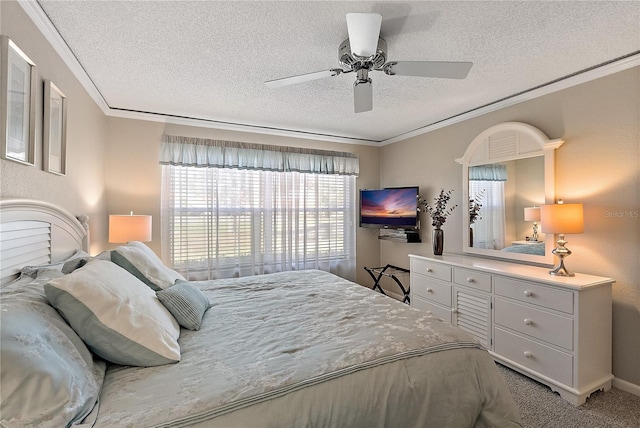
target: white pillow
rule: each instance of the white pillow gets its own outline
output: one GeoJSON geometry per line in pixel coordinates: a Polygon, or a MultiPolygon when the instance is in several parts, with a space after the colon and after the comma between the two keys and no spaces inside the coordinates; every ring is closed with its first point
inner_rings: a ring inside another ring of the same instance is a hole
{"type": "Polygon", "coordinates": [[[95,259],[90,261],[84,266],[61,278],[53,280],[44,286],[47,299],[57,309],[93,352],[111,362],[124,365],[145,366],[154,366],[180,361],[180,349],[177,342],[180,332],[179,324],[157,298],[152,290],[128,272],[111,262],[95,259]]]}
{"type": "Polygon", "coordinates": [[[133,241],[124,246],[120,246],[111,251],[111,260],[156,291],[165,289],[173,285],[177,279],[184,280],[186,279],[177,272],[165,266],[160,259],[149,247],[142,243],[137,241],[133,241]]]}

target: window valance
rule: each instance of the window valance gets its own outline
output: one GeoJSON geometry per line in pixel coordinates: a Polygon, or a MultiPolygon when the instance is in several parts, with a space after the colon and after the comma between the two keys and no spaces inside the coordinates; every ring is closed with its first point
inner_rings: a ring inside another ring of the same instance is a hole
{"type": "Polygon", "coordinates": [[[280,146],[266,145],[178,136],[164,135],[162,141],[160,157],[160,164],[168,165],[244,169],[287,172],[292,171],[306,173],[347,175],[359,175],[359,161],[357,155],[350,153],[280,146]]]}
{"type": "Polygon", "coordinates": [[[505,165],[494,164],[492,165],[487,165],[475,166],[469,167],[469,181],[507,181],[508,179],[507,169],[505,165]]]}

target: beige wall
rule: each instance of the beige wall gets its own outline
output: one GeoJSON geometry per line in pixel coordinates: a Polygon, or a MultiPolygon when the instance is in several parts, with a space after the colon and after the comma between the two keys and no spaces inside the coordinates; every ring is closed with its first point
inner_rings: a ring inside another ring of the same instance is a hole
{"type": "Polygon", "coordinates": [[[36,166],[27,166],[7,160],[0,160],[0,198],[17,197],[32,198],[58,204],[74,214],[89,214],[93,245],[91,251],[95,253],[101,250],[105,240],[106,205],[104,191],[104,160],[106,133],[106,118],[51,46],[19,5],[12,1],[0,1],[0,33],[8,36],[36,63],[38,75],[36,117],[36,166]],[[67,97],[68,104],[67,155],[67,176],[60,176],[44,172],[42,168],[42,153],[43,78],[54,82],[67,97]]]}
{"type": "MultiPolygon", "coordinates": [[[[453,189],[458,208],[445,225],[445,252],[462,252],[461,226],[465,203],[462,197],[462,169],[454,160],[463,155],[469,143],[483,130],[501,122],[520,121],[536,126],[553,139],[562,138],[566,143],[556,151],[556,195],[568,202],[583,202],[585,209],[585,234],[566,236],[573,254],[566,261],[569,270],[614,278],[613,305],[613,373],[620,378],[640,386],[640,219],[638,215],[640,207],[640,67],[632,69],[516,105],[381,148],[381,186],[404,185],[420,185],[422,196],[432,199],[441,188],[453,189]]],[[[431,254],[431,227],[423,217],[422,244],[405,244],[394,242],[381,242],[381,262],[407,266],[409,253],[431,254]]]]}
{"type": "MultiPolygon", "coordinates": [[[[275,145],[284,145],[350,152],[358,155],[361,173],[357,179],[357,188],[376,188],[379,182],[379,148],[371,146],[331,143],[313,140],[272,136],[178,125],[173,125],[155,122],[116,118],[108,118],[108,151],[106,157],[106,195],[110,214],[129,213],[132,209],[136,214],[153,214],[153,241],[148,245],[160,255],[160,194],[161,168],[158,162],[161,137],[163,133],[176,135],[275,145]]],[[[363,267],[379,264],[378,237],[369,230],[358,228],[356,239],[357,253],[357,282],[369,285],[370,281],[363,267]]]]}

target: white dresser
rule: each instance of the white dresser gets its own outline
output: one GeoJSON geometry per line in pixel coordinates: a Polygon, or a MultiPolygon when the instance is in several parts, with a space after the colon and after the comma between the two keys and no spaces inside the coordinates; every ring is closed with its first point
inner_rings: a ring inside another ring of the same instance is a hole
{"type": "Polygon", "coordinates": [[[614,279],[581,274],[570,277],[549,276],[549,269],[460,255],[429,256],[410,255],[411,306],[430,312],[470,333],[486,346],[495,360],[547,385],[568,401],[576,405],[583,404],[591,393],[599,389],[609,390],[611,385],[612,286],[614,279]]]}

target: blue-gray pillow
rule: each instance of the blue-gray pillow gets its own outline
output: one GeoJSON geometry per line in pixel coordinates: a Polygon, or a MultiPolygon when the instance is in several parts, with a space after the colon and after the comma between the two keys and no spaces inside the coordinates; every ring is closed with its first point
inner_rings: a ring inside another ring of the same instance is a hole
{"type": "Polygon", "coordinates": [[[84,266],[61,278],[54,279],[44,286],[47,299],[62,315],[92,351],[106,360],[122,365],[145,366],[154,366],[180,361],[180,349],[177,342],[180,332],[179,324],[157,299],[153,291],[128,272],[111,262],[97,259],[92,259],[84,266]]]}
{"type": "Polygon", "coordinates": [[[92,410],[97,402],[105,372],[105,362],[93,356],[82,341],[55,309],[48,304],[43,288],[43,283],[51,279],[64,276],[60,271],[39,271],[37,280],[26,276],[2,289],[0,296],[0,333],[2,345],[0,349],[0,383],[0,426],[70,426],[81,422],[92,410]]]}
{"type": "Polygon", "coordinates": [[[191,330],[199,330],[204,314],[210,307],[210,302],[201,290],[189,282],[178,280],[175,284],[167,289],[156,292],[157,297],[160,301],[174,317],[182,327],[191,330]]]}

